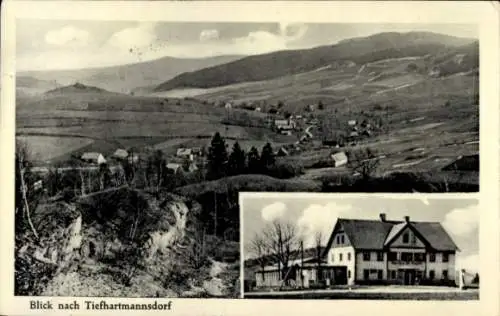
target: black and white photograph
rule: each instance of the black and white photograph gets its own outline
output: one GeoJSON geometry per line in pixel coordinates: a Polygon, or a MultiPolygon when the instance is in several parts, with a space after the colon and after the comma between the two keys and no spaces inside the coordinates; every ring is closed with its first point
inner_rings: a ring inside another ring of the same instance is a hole
{"type": "MultiPolygon", "coordinates": [[[[40,19],[16,19],[15,186],[15,296],[116,297],[203,297],[236,298],[241,297],[240,210],[237,193],[248,191],[309,192],[391,192],[410,193],[479,192],[479,45],[477,24],[411,24],[260,22],[167,22],[40,19]]],[[[375,224],[385,232],[400,227],[414,233],[420,244],[435,248],[431,223],[423,230],[401,221],[404,215],[419,219],[417,210],[407,210],[408,214],[388,213],[388,222],[375,224]]],[[[411,284],[431,278],[429,270],[369,269],[368,278],[394,279],[411,284]]],[[[450,238],[445,252],[452,261],[458,246],[450,238]]],[[[349,287],[365,273],[353,271],[347,277],[349,287]]],[[[455,267],[450,263],[446,280],[455,280],[455,267]]],[[[432,280],[443,280],[443,271],[436,269],[432,280]]],[[[422,258],[410,251],[402,260],[422,258]]],[[[422,216],[422,220],[440,221],[444,218],[422,216]]],[[[303,287],[318,284],[311,276],[303,287]]],[[[369,212],[384,206],[374,203],[369,212]]],[[[459,295],[474,296],[474,289],[459,295]]],[[[350,273],[333,269],[324,273],[350,273]]],[[[283,275],[287,289],[290,276],[283,275]]],[[[257,280],[259,286],[272,281],[257,280]]],[[[449,235],[436,228],[443,238],[449,235]]]]}
{"type": "Polygon", "coordinates": [[[242,237],[244,266],[244,298],[289,299],[371,299],[412,300],[479,300],[479,209],[478,200],[473,198],[445,198],[426,197],[422,199],[411,197],[396,198],[392,197],[320,195],[309,194],[293,195],[283,193],[270,196],[261,196],[257,193],[242,196],[242,237]]]}

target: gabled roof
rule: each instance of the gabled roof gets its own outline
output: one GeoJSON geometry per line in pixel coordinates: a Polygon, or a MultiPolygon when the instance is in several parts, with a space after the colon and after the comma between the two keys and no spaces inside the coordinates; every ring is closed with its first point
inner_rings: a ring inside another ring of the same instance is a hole
{"type": "Polygon", "coordinates": [[[394,238],[406,227],[406,223],[400,223],[395,225],[394,225],[386,238],[384,245],[388,245],[392,240],[394,238]]]}
{"type": "Polygon", "coordinates": [[[411,222],[371,220],[343,219],[338,219],[327,245],[326,249],[329,250],[333,242],[334,232],[342,227],[355,250],[360,249],[381,250],[403,230],[407,225],[411,227],[423,238],[425,243],[434,250],[443,251],[457,251],[459,249],[440,223],[436,222],[411,222]]]}
{"type": "Polygon", "coordinates": [[[190,148],[181,148],[177,149],[177,154],[178,156],[191,155],[192,153],[192,149],[190,148]]]}
{"type": "Polygon", "coordinates": [[[174,170],[174,172],[176,172],[181,169],[181,164],[173,163],[167,163],[166,167],[169,169],[174,170]]]}
{"type": "Polygon", "coordinates": [[[100,153],[96,152],[86,152],[82,154],[81,159],[88,160],[96,160],[101,156],[103,156],[100,153]]]}
{"type": "Polygon", "coordinates": [[[345,153],[346,152],[339,152],[337,153],[331,155],[331,156],[334,161],[339,162],[347,161],[348,159],[345,153]]]}
{"type": "Polygon", "coordinates": [[[122,149],[118,149],[114,152],[113,156],[115,157],[122,158],[126,158],[128,156],[128,152],[126,150],[122,149]]]}

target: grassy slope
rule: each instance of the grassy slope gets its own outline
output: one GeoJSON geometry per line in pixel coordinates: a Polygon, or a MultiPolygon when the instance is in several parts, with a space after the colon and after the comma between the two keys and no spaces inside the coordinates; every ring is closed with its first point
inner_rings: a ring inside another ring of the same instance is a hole
{"type": "Polygon", "coordinates": [[[180,195],[190,197],[195,197],[203,194],[206,192],[210,192],[225,193],[229,191],[266,191],[289,192],[318,192],[321,188],[321,184],[315,181],[303,180],[298,180],[294,179],[290,180],[282,180],[263,175],[238,175],[217,180],[204,182],[186,186],[176,189],[175,192],[180,195]]]}
{"type": "Polygon", "coordinates": [[[305,50],[283,51],[248,57],[229,63],[200,70],[195,72],[182,74],[157,86],[156,91],[165,91],[185,87],[207,88],[244,82],[265,80],[314,70],[342,60],[350,60],[356,63],[361,64],[389,58],[396,58],[410,56],[423,56],[429,54],[436,54],[446,50],[447,46],[464,45],[471,42],[467,39],[460,39],[448,36],[430,33],[411,32],[402,34],[398,33],[383,33],[363,38],[344,41],[332,46],[324,46],[305,50]]]}

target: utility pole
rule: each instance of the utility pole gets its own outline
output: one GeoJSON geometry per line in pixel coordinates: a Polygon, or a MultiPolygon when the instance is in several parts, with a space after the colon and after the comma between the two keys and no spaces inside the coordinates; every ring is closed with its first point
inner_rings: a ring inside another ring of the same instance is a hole
{"type": "Polygon", "coordinates": [[[217,194],[214,190],[214,235],[217,236],[217,223],[218,219],[217,208],[217,194]]]}
{"type": "Polygon", "coordinates": [[[301,253],[301,266],[300,270],[301,280],[301,285],[303,289],[304,287],[304,277],[303,273],[304,255],[303,241],[302,239],[300,243],[301,253]]]}

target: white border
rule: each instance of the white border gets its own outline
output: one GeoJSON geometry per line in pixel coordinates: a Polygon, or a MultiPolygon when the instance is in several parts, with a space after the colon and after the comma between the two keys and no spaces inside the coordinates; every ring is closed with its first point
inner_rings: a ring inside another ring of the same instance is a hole
{"type": "MultiPolygon", "coordinates": [[[[494,2],[422,2],[418,1],[402,2],[391,1],[385,2],[356,1],[352,2],[305,2],[213,1],[205,2],[93,1],[3,1],[1,36],[2,44],[1,120],[0,141],[2,183],[0,193],[2,216],[0,227],[2,234],[0,272],[1,287],[0,292],[0,314],[12,315],[16,314],[29,315],[38,313],[27,309],[29,298],[13,297],[13,262],[12,258],[13,240],[13,172],[15,113],[14,91],[15,59],[15,18],[29,18],[77,20],[115,20],[144,21],[149,20],[166,21],[271,22],[346,23],[475,23],[480,24],[480,95],[481,111],[480,118],[481,184],[480,203],[481,207],[480,226],[481,271],[484,276],[481,280],[480,302],[412,302],[410,307],[405,301],[329,301],[203,300],[181,299],[174,300],[174,310],[169,312],[182,315],[245,315],[285,313],[289,315],[316,314],[365,314],[378,311],[388,315],[392,313],[411,315],[430,314],[468,315],[481,313],[486,316],[499,315],[499,219],[498,117],[498,89],[499,85],[498,74],[498,5],[494,2]]],[[[108,301],[118,301],[151,302],[147,299],[114,299],[108,301]]],[[[72,301],[72,298],[58,298],[57,301],[72,301]]],[[[54,309],[48,314],[65,314],[54,309]]],[[[116,315],[115,311],[108,311],[102,314],[116,315]]],[[[124,311],[120,313],[138,314],[124,311]]]]}

